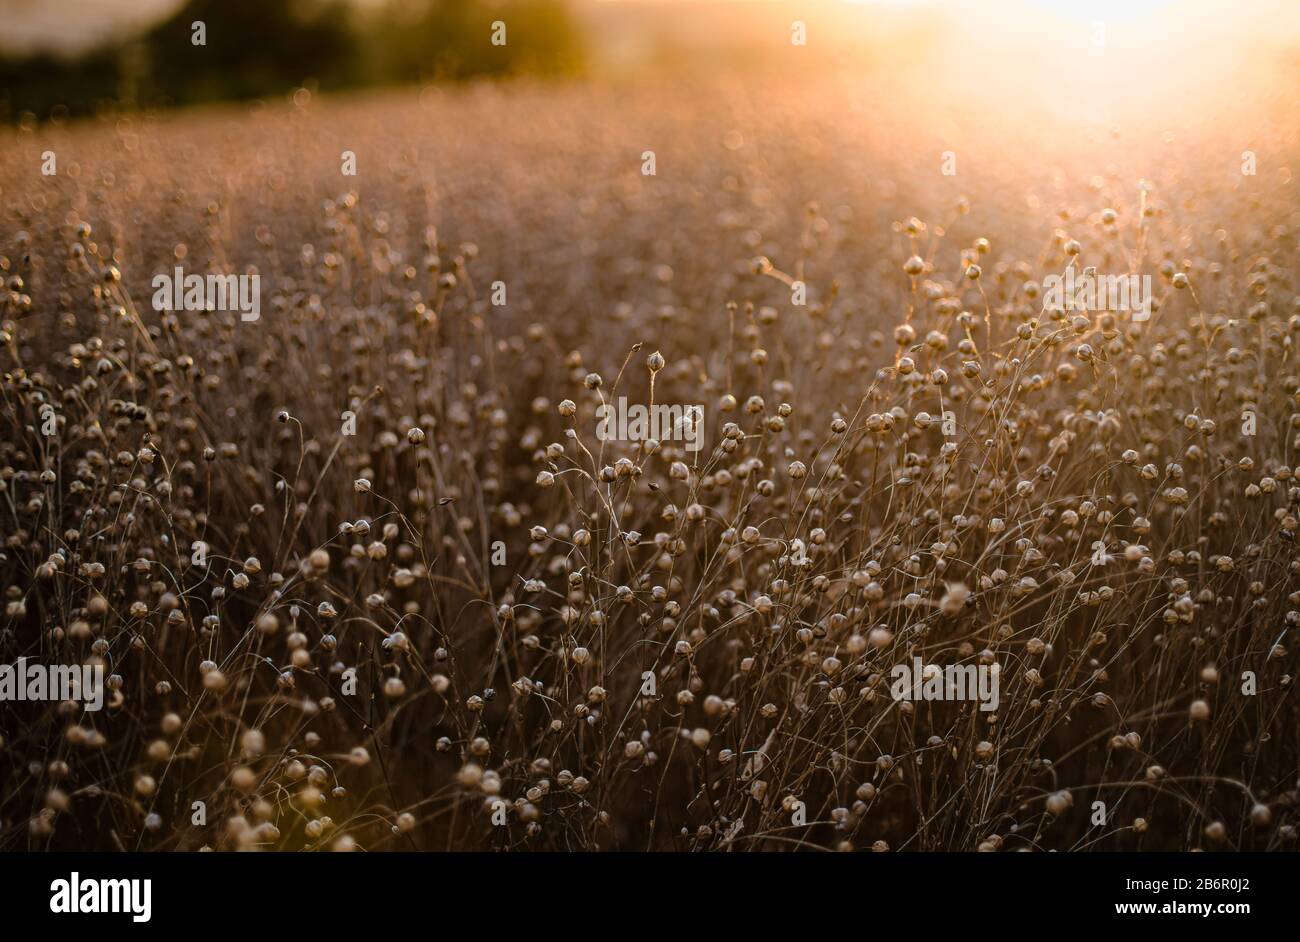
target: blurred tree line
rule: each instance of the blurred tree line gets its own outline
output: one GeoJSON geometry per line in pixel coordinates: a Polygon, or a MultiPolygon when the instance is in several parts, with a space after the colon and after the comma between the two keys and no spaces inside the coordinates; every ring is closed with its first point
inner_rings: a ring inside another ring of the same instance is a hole
{"type": "Polygon", "coordinates": [[[0,56],[0,117],[11,119],[29,111],[44,119],[55,113],[86,114],[107,101],[131,107],[151,107],[277,95],[309,82],[324,90],[397,83],[453,81],[482,76],[573,74],[583,69],[584,59],[580,33],[563,0],[395,0],[375,8],[363,8],[343,0],[188,0],[179,10],[141,35],[102,45],[71,59],[46,52],[28,56],[0,56]],[[203,22],[206,44],[194,45],[194,22],[203,22]],[[493,24],[504,23],[504,38],[493,24]]]}

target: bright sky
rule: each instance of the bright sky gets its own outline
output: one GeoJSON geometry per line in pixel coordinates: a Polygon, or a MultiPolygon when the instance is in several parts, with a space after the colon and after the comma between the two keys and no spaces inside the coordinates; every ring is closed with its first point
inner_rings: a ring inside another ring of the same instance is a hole
{"type": "Polygon", "coordinates": [[[30,48],[76,49],[89,45],[120,30],[127,30],[148,24],[179,6],[182,0],[0,0],[0,49],[20,51],[30,48]]]}
{"type": "MultiPolygon", "coordinates": [[[[834,14],[837,21],[836,40],[869,39],[882,17],[892,22],[911,17],[941,23],[946,31],[993,49],[1028,38],[1061,52],[1058,62],[1063,70],[1072,66],[1068,56],[1099,45],[1098,36],[1114,54],[1129,53],[1143,60],[1204,41],[1221,48],[1242,46],[1251,37],[1272,42],[1300,42],[1300,0],[704,0],[569,0],[581,18],[583,9],[599,8],[602,32],[611,22],[617,28],[617,7],[644,8],[668,2],[682,12],[673,14],[678,32],[691,30],[690,7],[750,7],[750,11],[729,13],[720,22],[735,25],[737,33],[747,33],[753,24],[834,14]]],[[[85,46],[111,34],[139,28],[175,9],[184,0],[0,0],[0,46],[15,50],[35,47],[69,49],[85,46]]],[[[719,17],[699,16],[699,24],[704,34],[718,28],[719,17]]],[[[1170,61],[1165,66],[1196,71],[1198,63],[1170,61]]],[[[356,4],[373,5],[384,0],[350,0],[356,4]]],[[[643,30],[645,20],[641,17],[631,29],[643,30]]],[[[699,40],[705,44],[713,38],[703,34],[699,40]]]]}

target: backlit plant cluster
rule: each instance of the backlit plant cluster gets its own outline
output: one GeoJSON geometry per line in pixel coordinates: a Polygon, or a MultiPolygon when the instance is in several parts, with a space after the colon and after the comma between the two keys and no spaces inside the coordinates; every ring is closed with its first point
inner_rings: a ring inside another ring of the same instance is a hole
{"type": "Polygon", "coordinates": [[[1,160],[0,662],[103,663],[110,695],[99,714],[70,703],[0,703],[0,848],[37,849],[1231,850],[1295,848],[1300,729],[1294,690],[1300,617],[1300,390],[1296,204],[1284,144],[1253,178],[1213,169],[1212,135],[1175,152],[1126,143],[1122,167],[1089,160],[1065,128],[1020,129],[1022,148],[926,136],[900,98],[809,97],[777,88],[752,100],[660,90],[530,92],[527,87],[320,105],[306,94],[256,111],[10,128],[1,160]],[[261,275],[262,316],[152,309],[151,277],[174,269],[261,275]],[[596,409],[622,396],[639,403],[705,404],[704,443],[598,440],[596,409]],[[911,661],[1000,666],[1000,704],[894,700],[889,671],[911,661]],[[1151,276],[1153,314],[1046,307],[1042,282],[1068,269],[1151,276]],[[953,149],[963,173],[942,177],[937,154],[953,149]],[[340,150],[356,153],[357,176],[339,175],[340,150]],[[39,174],[44,151],[58,154],[58,174],[39,174]]]}

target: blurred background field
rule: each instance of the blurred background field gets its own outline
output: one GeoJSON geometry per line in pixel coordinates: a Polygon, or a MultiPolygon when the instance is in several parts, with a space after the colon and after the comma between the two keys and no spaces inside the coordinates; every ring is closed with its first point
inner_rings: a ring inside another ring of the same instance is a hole
{"type": "Polygon", "coordinates": [[[1232,5],[1205,0],[1068,3],[1063,0],[859,0],[359,0],[0,0],[0,117],[60,117],[101,111],[280,96],[300,86],[327,90],[518,76],[610,80],[661,78],[699,72],[757,73],[792,78],[815,74],[885,70],[916,88],[986,93],[992,101],[1045,99],[1083,113],[1147,97],[1154,88],[1174,93],[1160,104],[1170,111],[1201,108],[1206,97],[1240,93],[1261,70],[1281,69],[1294,86],[1300,19],[1284,0],[1232,5]],[[206,46],[191,44],[191,26],[198,20],[205,24],[206,46]],[[505,45],[491,44],[492,23],[509,27],[505,45]],[[807,45],[791,43],[795,24],[802,24],[807,45]]]}

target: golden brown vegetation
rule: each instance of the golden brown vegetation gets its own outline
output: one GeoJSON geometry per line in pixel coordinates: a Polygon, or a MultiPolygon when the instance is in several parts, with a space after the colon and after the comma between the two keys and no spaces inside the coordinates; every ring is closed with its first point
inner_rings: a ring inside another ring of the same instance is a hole
{"type": "Polygon", "coordinates": [[[1221,128],[1178,136],[959,116],[941,127],[915,123],[907,97],[831,86],[487,90],[224,112],[12,130],[0,163],[4,279],[0,459],[4,605],[0,661],[103,662],[113,693],[103,713],[67,704],[0,704],[0,844],[6,848],[277,849],[1274,849],[1294,847],[1300,734],[1295,698],[1300,424],[1294,139],[1275,141],[1249,177],[1221,128]],[[174,268],[261,274],[262,317],[152,310],[151,278],[174,268]],[[1042,281],[1070,267],[1150,274],[1158,305],[1145,324],[1125,312],[1045,310],[1042,281]],[[705,449],[597,440],[595,410],[604,401],[705,404],[705,449]],[[931,664],[1001,664],[1001,706],[893,700],[888,670],[917,656],[931,664]],[[343,149],[357,152],[358,177],[338,173],[343,149]],[[57,152],[58,176],[39,175],[43,151],[57,152]],[[792,305],[790,281],[807,283],[808,304],[792,305]],[[957,153],[957,176],[940,174],[942,151],[957,153]]]}

